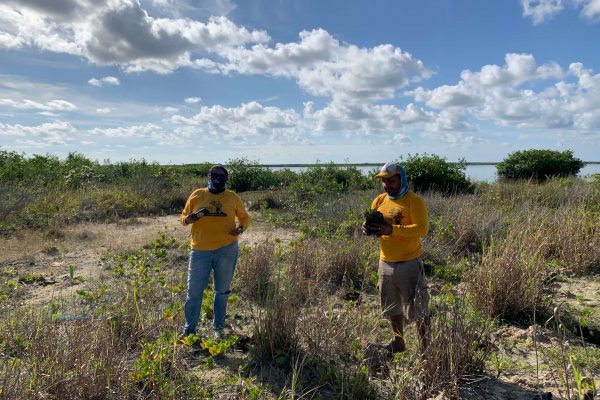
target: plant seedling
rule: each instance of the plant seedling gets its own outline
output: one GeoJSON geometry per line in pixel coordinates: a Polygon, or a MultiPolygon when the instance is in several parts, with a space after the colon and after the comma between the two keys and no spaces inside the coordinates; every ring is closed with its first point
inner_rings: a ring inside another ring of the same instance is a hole
{"type": "Polygon", "coordinates": [[[365,224],[365,230],[367,235],[375,235],[379,234],[380,230],[379,224],[384,223],[384,219],[383,214],[375,209],[369,209],[364,212],[365,224]]]}
{"type": "Polygon", "coordinates": [[[75,272],[75,265],[71,264],[68,267],[68,271],[70,279],[71,286],[72,285],[74,284],[75,272]]]}

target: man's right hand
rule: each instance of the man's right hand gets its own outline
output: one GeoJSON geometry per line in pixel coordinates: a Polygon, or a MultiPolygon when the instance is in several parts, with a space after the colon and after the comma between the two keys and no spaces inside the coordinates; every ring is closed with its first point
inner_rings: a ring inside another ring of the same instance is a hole
{"type": "Polygon", "coordinates": [[[206,208],[202,208],[195,212],[191,213],[186,217],[185,222],[187,224],[191,224],[195,222],[208,213],[208,211],[206,208]]]}
{"type": "Polygon", "coordinates": [[[380,236],[379,231],[380,233],[381,227],[377,225],[368,225],[365,220],[362,225],[361,228],[362,233],[369,236],[380,236]]]}
{"type": "Polygon", "coordinates": [[[366,222],[363,222],[361,226],[361,230],[363,234],[368,235],[369,235],[369,233],[367,227],[366,222]]]}

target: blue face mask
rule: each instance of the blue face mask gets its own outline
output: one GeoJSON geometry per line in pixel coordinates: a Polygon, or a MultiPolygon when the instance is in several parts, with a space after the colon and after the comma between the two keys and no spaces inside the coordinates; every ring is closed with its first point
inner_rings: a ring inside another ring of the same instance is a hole
{"type": "Polygon", "coordinates": [[[225,187],[227,180],[226,176],[222,175],[216,176],[214,176],[210,175],[208,181],[208,188],[210,192],[215,194],[222,193],[225,189],[225,187]]]}
{"type": "Polygon", "coordinates": [[[388,198],[395,200],[400,198],[406,194],[408,192],[409,186],[408,182],[404,168],[400,165],[400,173],[399,173],[401,181],[401,185],[400,189],[398,193],[394,195],[387,194],[388,198]]]}
{"type": "Polygon", "coordinates": [[[211,193],[222,193],[225,189],[225,185],[226,183],[222,181],[214,181],[209,179],[208,184],[208,188],[211,193]]]}

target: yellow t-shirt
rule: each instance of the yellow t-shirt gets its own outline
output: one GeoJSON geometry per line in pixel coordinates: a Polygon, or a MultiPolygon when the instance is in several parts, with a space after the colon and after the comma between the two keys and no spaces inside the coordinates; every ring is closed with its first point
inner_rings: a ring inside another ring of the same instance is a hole
{"type": "Polygon", "coordinates": [[[212,214],[226,214],[225,216],[209,215],[205,215],[192,224],[190,234],[191,238],[190,245],[193,250],[214,250],[223,247],[236,241],[238,237],[228,233],[236,227],[236,218],[246,231],[250,223],[250,218],[239,196],[235,193],[227,189],[223,192],[219,194],[213,194],[206,188],[202,188],[194,191],[188,199],[180,217],[180,221],[184,226],[186,216],[193,212],[197,212],[200,208],[205,208],[212,214]]]}
{"type": "Polygon", "coordinates": [[[422,256],[421,238],[428,234],[428,212],[423,198],[411,191],[410,191],[397,200],[393,200],[388,197],[387,193],[383,193],[373,200],[371,208],[376,209],[382,213],[386,222],[390,223],[393,227],[393,231],[391,235],[385,235],[380,237],[380,257],[383,261],[390,262],[396,262],[409,260],[422,256]]]}

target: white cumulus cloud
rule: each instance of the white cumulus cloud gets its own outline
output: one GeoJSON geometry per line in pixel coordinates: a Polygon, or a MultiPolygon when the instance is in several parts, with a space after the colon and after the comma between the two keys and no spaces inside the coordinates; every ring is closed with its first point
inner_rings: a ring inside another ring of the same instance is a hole
{"type": "Polygon", "coordinates": [[[412,104],[407,105],[404,109],[391,105],[375,105],[368,103],[355,103],[333,102],[317,112],[312,110],[312,103],[305,104],[304,117],[312,131],[320,134],[330,132],[351,132],[367,134],[374,133],[384,133],[397,130],[408,125],[416,124],[431,121],[434,114],[412,104]]]}
{"type": "Polygon", "coordinates": [[[5,106],[21,110],[30,110],[53,111],[73,111],[77,109],[77,106],[65,100],[60,99],[54,100],[49,101],[45,103],[38,102],[33,100],[26,99],[22,100],[16,100],[4,98],[0,98],[0,106],[5,106]]]}
{"type": "Polygon", "coordinates": [[[257,74],[286,77],[296,79],[299,85],[312,95],[332,97],[339,101],[357,101],[387,99],[392,98],[397,90],[404,87],[411,82],[429,77],[431,73],[420,60],[392,45],[381,45],[371,48],[360,48],[354,45],[347,45],[340,42],[323,29],[317,29],[300,33],[300,41],[296,43],[277,43],[274,47],[258,44],[249,48],[236,48],[227,50],[224,55],[229,61],[223,68],[225,72],[234,72],[244,74],[257,74]]]}
{"type": "Polygon", "coordinates": [[[107,85],[116,86],[120,85],[120,80],[116,77],[111,76],[107,76],[100,79],[92,78],[88,81],[89,84],[93,86],[100,87],[107,85]]]}
{"type": "Polygon", "coordinates": [[[511,126],[525,128],[569,129],[583,132],[597,128],[597,117],[600,113],[600,74],[595,74],[578,63],[573,63],[565,71],[554,62],[538,65],[532,55],[522,54],[507,54],[505,66],[486,65],[476,72],[467,70],[462,72],[460,81],[455,85],[445,85],[431,89],[418,88],[405,93],[438,112],[436,119],[426,125],[429,131],[467,131],[477,129],[469,120],[474,119],[493,122],[499,126],[511,126]]]}
{"type": "Polygon", "coordinates": [[[579,10],[580,16],[588,20],[597,21],[600,14],[600,0],[521,0],[521,4],[523,11],[523,16],[531,18],[534,25],[538,25],[547,21],[564,10],[567,6],[571,8],[579,10]]]}
{"type": "MultiPolygon", "coordinates": [[[[338,101],[356,101],[392,99],[397,91],[412,82],[427,78],[431,73],[420,60],[398,47],[388,44],[367,48],[341,42],[323,28],[300,32],[298,42],[270,44],[270,36],[262,30],[251,30],[236,24],[224,16],[209,18],[205,23],[189,18],[152,16],[139,0],[57,0],[50,2],[43,0],[8,0],[0,5],[0,46],[13,48],[23,46],[37,47],[42,50],[70,54],[82,57],[98,65],[117,65],[127,72],[153,71],[166,74],[183,67],[199,69],[212,73],[231,74],[254,74],[283,77],[295,80],[301,88],[313,95],[330,97],[338,101]]],[[[91,78],[88,83],[95,86],[119,83],[115,77],[91,78]]],[[[154,5],[169,5],[163,1],[154,5]]]]}
{"type": "Polygon", "coordinates": [[[164,130],[160,126],[153,124],[148,124],[144,125],[136,125],[112,128],[96,128],[86,131],[87,134],[94,136],[102,136],[114,138],[142,137],[159,138],[163,138],[165,134],[164,130]]]}
{"type": "Polygon", "coordinates": [[[25,144],[29,140],[31,145],[40,146],[47,146],[61,144],[66,144],[70,137],[76,133],[76,129],[68,122],[64,121],[56,121],[34,126],[30,126],[18,124],[6,124],[0,123],[0,137],[16,137],[25,139],[18,139],[18,142],[25,144]]]}
{"type": "Polygon", "coordinates": [[[195,52],[205,52],[214,53],[225,48],[268,41],[269,37],[264,31],[250,30],[235,24],[225,17],[212,17],[205,23],[186,18],[163,18],[150,16],[138,0],[55,0],[51,2],[44,0],[8,0],[0,5],[0,46],[7,48],[31,46],[44,50],[81,56],[99,65],[118,65],[129,71],[151,70],[161,73],[168,73],[180,67],[210,67],[211,63],[195,59],[191,54],[195,52]]]}
{"type": "Polygon", "coordinates": [[[540,24],[563,10],[564,7],[563,0],[521,0],[521,4],[523,9],[523,16],[531,18],[534,24],[540,24]]]}
{"type": "Polygon", "coordinates": [[[581,4],[582,8],[581,13],[582,16],[588,19],[596,19],[600,14],[600,0],[576,0],[576,2],[581,4]]]}
{"type": "Polygon", "coordinates": [[[188,104],[196,104],[201,102],[202,100],[201,98],[197,97],[189,97],[184,99],[184,102],[188,104]]]}
{"type": "Polygon", "coordinates": [[[195,128],[180,130],[190,136],[214,135],[228,140],[245,139],[250,136],[262,136],[274,138],[283,137],[293,137],[299,134],[301,127],[301,117],[293,110],[285,110],[275,107],[266,107],[256,102],[242,103],[239,107],[226,107],[220,106],[202,107],[198,113],[190,118],[177,115],[171,118],[172,123],[195,128]]]}

